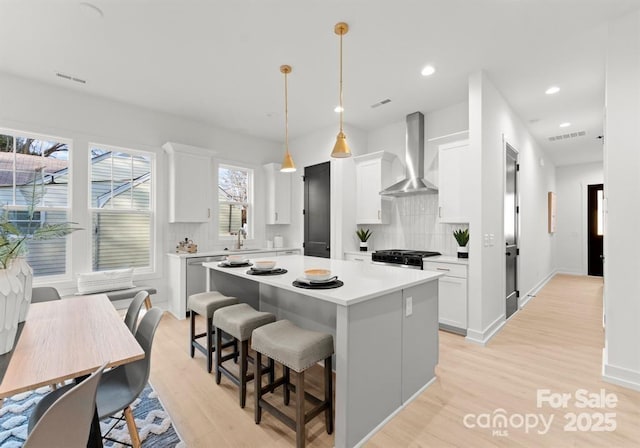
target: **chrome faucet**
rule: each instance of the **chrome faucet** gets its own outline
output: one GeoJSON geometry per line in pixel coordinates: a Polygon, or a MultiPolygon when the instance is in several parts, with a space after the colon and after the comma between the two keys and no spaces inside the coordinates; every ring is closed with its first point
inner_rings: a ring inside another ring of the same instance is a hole
{"type": "Polygon", "coordinates": [[[238,231],[238,237],[236,247],[236,249],[240,250],[242,248],[243,244],[242,239],[240,238],[244,237],[246,239],[247,234],[245,230],[241,227],[238,231]]]}

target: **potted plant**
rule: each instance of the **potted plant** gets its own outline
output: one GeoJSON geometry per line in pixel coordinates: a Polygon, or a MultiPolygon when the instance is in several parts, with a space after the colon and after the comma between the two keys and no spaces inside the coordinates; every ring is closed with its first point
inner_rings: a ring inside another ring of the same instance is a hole
{"type": "Polygon", "coordinates": [[[457,254],[458,258],[468,258],[468,249],[467,245],[469,240],[469,229],[458,229],[453,231],[453,235],[456,240],[458,244],[457,254]]]}
{"type": "Polygon", "coordinates": [[[372,233],[369,229],[357,229],[356,234],[360,241],[360,251],[367,251],[368,249],[368,239],[371,237],[372,233]]]}
{"type": "Polygon", "coordinates": [[[24,258],[27,252],[29,240],[46,240],[56,238],[61,238],[78,229],[69,222],[52,224],[42,223],[36,218],[36,207],[41,203],[44,196],[44,184],[35,182],[41,169],[37,169],[34,174],[34,179],[22,188],[21,192],[29,205],[27,211],[27,220],[19,227],[12,222],[11,212],[4,205],[0,219],[0,355],[10,351],[13,347],[17,330],[17,324],[25,320],[31,300],[31,295],[33,271],[24,258]]]}

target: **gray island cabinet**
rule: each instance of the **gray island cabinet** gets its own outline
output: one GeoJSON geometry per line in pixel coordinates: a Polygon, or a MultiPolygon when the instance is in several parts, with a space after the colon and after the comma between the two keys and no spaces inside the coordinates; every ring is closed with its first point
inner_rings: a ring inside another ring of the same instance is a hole
{"type": "Polygon", "coordinates": [[[293,255],[274,258],[278,267],[286,269],[286,274],[274,276],[247,275],[248,268],[221,268],[216,262],[203,264],[209,269],[208,289],[237,297],[258,309],[275,313],[278,319],[288,319],[304,328],[334,334],[335,348],[336,401],[335,408],[335,447],[340,448],[357,446],[366,440],[435,379],[435,367],[438,361],[438,283],[439,273],[375,265],[350,261],[293,255]],[[308,268],[327,268],[345,284],[336,289],[300,289],[291,284],[308,268]]]}

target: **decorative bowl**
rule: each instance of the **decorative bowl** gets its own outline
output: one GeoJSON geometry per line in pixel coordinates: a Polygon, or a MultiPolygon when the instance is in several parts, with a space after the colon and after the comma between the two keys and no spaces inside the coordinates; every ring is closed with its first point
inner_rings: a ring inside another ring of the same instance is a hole
{"type": "Polygon", "coordinates": [[[305,278],[311,281],[323,281],[327,280],[332,277],[331,271],[327,269],[315,268],[310,269],[306,269],[304,272],[305,278]]]}
{"type": "Polygon", "coordinates": [[[247,263],[247,259],[245,255],[240,254],[237,254],[233,255],[228,255],[227,258],[227,262],[230,264],[242,264],[247,263]]]}
{"type": "Polygon", "coordinates": [[[261,260],[257,261],[254,261],[254,264],[253,269],[260,270],[271,270],[275,267],[276,263],[275,261],[267,260],[261,260]]]}

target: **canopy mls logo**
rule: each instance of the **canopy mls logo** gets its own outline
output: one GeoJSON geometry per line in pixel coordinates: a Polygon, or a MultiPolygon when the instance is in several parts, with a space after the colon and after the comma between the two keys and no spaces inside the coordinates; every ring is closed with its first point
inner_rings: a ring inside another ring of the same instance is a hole
{"type": "Polygon", "coordinates": [[[493,436],[504,437],[509,435],[509,429],[523,429],[526,434],[534,431],[538,434],[543,435],[547,434],[554,419],[554,415],[545,416],[544,414],[528,413],[525,414],[515,413],[509,415],[505,409],[499,408],[490,413],[474,414],[468,414],[464,416],[463,423],[467,429],[471,429],[475,428],[490,429],[493,436]]]}
{"type": "Polygon", "coordinates": [[[550,408],[554,413],[549,414],[539,413],[508,413],[504,408],[498,408],[491,412],[476,414],[466,414],[463,418],[463,423],[466,428],[471,429],[478,428],[490,430],[492,435],[496,437],[505,437],[509,435],[509,430],[523,430],[526,434],[533,433],[545,435],[549,432],[556,417],[560,417],[559,412],[570,407],[586,411],[582,412],[567,412],[562,415],[564,422],[563,430],[569,432],[611,432],[617,430],[616,412],[604,412],[616,407],[618,402],[616,394],[606,392],[603,388],[598,392],[590,392],[585,389],[579,389],[572,393],[563,393],[553,392],[548,389],[537,389],[536,404],[537,409],[550,408]]]}

